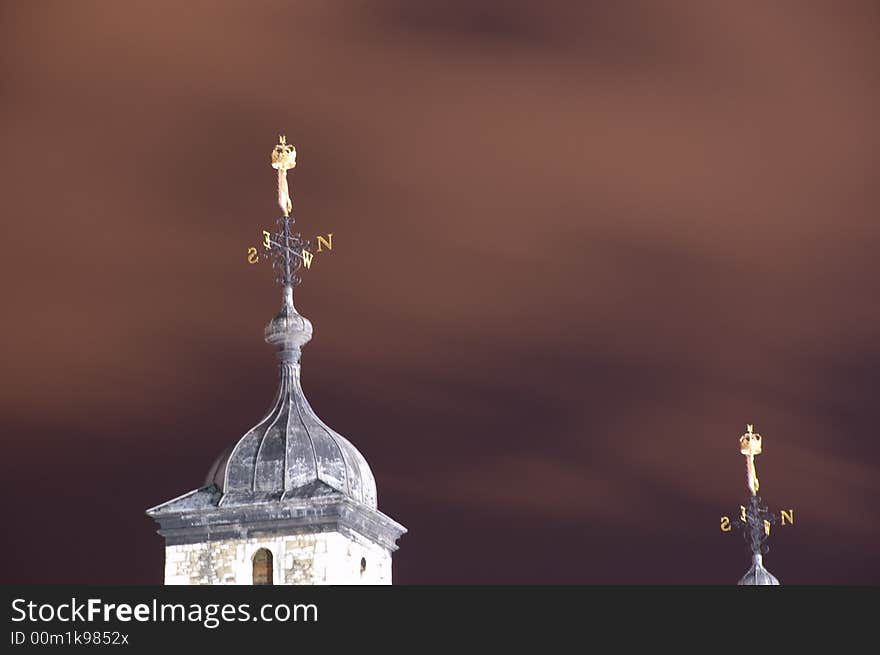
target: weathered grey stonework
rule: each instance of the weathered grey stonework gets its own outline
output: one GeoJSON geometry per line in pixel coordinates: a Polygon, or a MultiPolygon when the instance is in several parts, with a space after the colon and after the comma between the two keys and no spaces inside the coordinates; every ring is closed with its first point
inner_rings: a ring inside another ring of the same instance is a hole
{"type": "Polygon", "coordinates": [[[273,569],[272,577],[276,584],[339,584],[391,584],[391,556],[389,551],[365,540],[330,532],[272,538],[230,539],[188,544],[170,545],[166,547],[165,584],[192,585],[235,584],[248,585],[253,583],[253,557],[259,549],[266,548],[272,553],[273,569]]]}
{"type": "Polygon", "coordinates": [[[250,584],[254,583],[253,556],[262,547],[272,554],[273,584],[391,584],[391,553],[397,549],[396,541],[407,529],[378,511],[375,480],[365,459],[350,442],[323,423],[308,404],[300,383],[300,349],[312,336],[312,325],[293,308],[291,287],[285,288],[282,311],[266,327],[266,341],[279,347],[280,383],[274,404],[266,416],[214,462],[204,486],[147,510],[147,514],[159,523],[159,533],[166,538],[165,584],[250,584]]]}
{"type": "Polygon", "coordinates": [[[149,510],[148,514],[160,523],[159,533],[164,536],[168,545],[189,544],[213,540],[276,537],[309,533],[333,532],[369,540],[388,551],[396,550],[396,540],[406,531],[403,527],[380,512],[320,484],[303,488],[311,494],[285,500],[222,505],[223,496],[215,484],[198,489],[149,510]]]}

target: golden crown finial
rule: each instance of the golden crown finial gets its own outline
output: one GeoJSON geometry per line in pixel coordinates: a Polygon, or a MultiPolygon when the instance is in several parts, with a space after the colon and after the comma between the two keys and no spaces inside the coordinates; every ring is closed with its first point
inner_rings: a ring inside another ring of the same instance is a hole
{"type": "Polygon", "coordinates": [[[296,150],[294,146],[287,143],[285,135],[279,135],[279,142],[274,148],[271,155],[271,161],[272,167],[281,170],[288,170],[296,167],[296,150]]]}

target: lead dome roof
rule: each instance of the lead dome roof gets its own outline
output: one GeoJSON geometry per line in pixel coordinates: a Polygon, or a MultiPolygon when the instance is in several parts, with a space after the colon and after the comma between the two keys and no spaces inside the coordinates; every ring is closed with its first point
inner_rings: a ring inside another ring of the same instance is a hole
{"type": "Polygon", "coordinates": [[[265,337],[268,343],[278,346],[281,372],[279,387],[272,407],[263,419],[241,437],[235,445],[225,450],[215,461],[208,474],[206,484],[214,484],[223,494],[219,505],[233,505],[301,497],[305,491],[310,495],[336,491],[373,509],[377,508],[375,479],[364,457],[349,441],[324,423],[316,414],[305,397],[300,380],[300,349],[312,336],[312,323],[297,312],[293,305],[292,293],[287,292],[280,313],[266,326],[265,337]]]}

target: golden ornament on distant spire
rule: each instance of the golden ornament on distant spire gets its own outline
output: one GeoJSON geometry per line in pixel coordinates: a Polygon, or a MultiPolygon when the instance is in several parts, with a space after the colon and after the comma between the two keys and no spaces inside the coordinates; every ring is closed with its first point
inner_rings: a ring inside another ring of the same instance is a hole
{"type": "Polygon", "coordinates": [[[762,452],[762,438],[760,434],[755,432],[753,424],[748,424],[746,433],[741,436],[740,441],[740,451],[746,457],[747,477],[747,485],[753,496],[757,495],[759,487],[754,458],[756,456],[762,452]]]}
{"type": "Polygon", "coordinates": [[[762,436],[754,431],[754,424],[747,424],[746,431],[740,438],[740,452],[746,457],[747,477],[747,487],[751,495],[745,506],[740,504],[740,516],[732,520],[729,516],[721,516],[720,527],[721,532],[729,532],[734,528],[742,530],[752,552],[752,566],[737,584],[744,585],[779,585],[779,580],[763,567],[763,555],[767,553],[768,547],[765,543],[770,536],[772,525],[794,524],[794,509],[781,510],[778,516],[769,512],[767,507],[763,507],[758,492],[759,487],[754,458],[762,452],[762,436]]]}
{"type": "Polygon", "coordinates": [[[271,154],[271,163],[272,167],[278,170],[278,199],[279,205],[283,212],[285,217],[289,217],[292,207],[292,203],[289,192],[287,178],[287,170],[294,168],[296,165],[296,151],[293,145],[287,144],[285,135],[279,136],[279,142],[274,148],[271,154]]]}

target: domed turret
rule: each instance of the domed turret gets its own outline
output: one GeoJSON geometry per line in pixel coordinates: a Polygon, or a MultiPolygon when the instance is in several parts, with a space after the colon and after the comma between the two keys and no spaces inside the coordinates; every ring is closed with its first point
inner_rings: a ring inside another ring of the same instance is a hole
{"type": "Polygon", "coordinates": [[[753,556],[753,562],[751,567],[747,573],[739,580],[738,585],[780,585],[779,580],[766,569],[763,566],[762,559],[762,555],[755,553],[753,556]]]}
{"type": "Polygon", "coordinates": [[[375,480],[367,462],[358,450],[346,439],[330,428],[317,416],[305,397],[300,382],[300,349],[312,337],[312,323],[295,310],[289,286],[285,294],[282,309],[268,324],[265,331],[266,342],[279,347],[279,358],[281,362],[281,381],[273,406],[263,419],[220,457],[212,468],[207,482],[215,484],[223,494],[219,505],[230,505],[283,499],[308,493],[320,493],[322,484],[374,509],[377,507],[375,480]]]}
{"type": "Polygon", "coordinates": [[[364,457],[349,441],[327,426],[306,401],[301,384],[301,349],[312,337],[314,326],[293,307],[293,287],[299,283],[298,271],[311,263],[310,243],[291,231],[291,204],[286,174],[295,164],[295,149],[282,137],[272,156],[272,166],[278,170],[278,201],[283,213],[275,233],[264,232],[265,259],[272,261],[283,291],[281,311],[265,327],[265,340],[278,349],[280,380],[274,402],[265,417],[215,459],[203,486],[147,510],[166,541],[165,584],[391,584],[391,556],[405,528],[378,510],[375,479],[364,457]]]}

